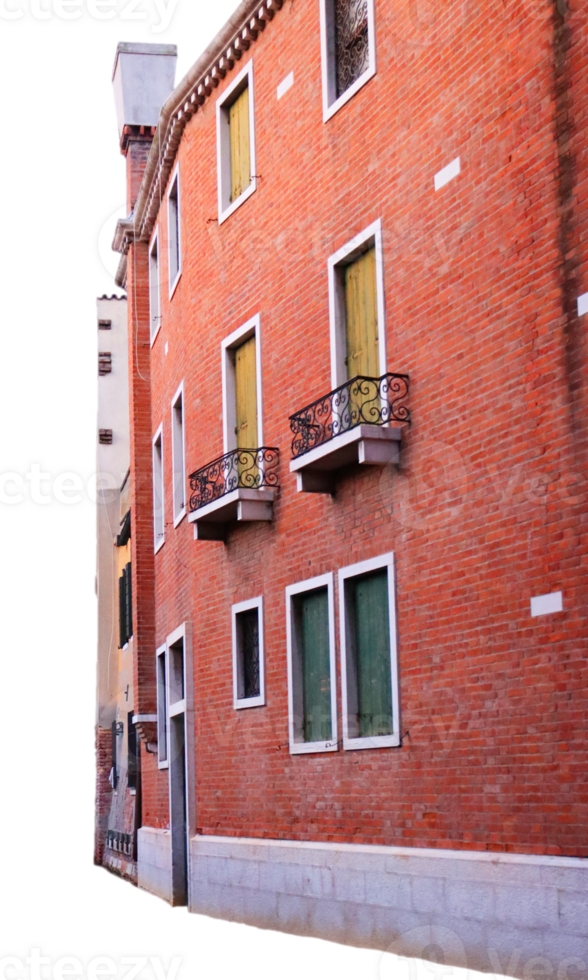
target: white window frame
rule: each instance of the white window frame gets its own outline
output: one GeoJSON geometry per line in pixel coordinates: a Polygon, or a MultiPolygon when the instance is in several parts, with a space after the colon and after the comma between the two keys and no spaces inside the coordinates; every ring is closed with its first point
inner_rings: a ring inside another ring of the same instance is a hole
{"type": "Polygon", "coordinates": [[[237,441],[235,432],[236,420],[236,395],[234,358],[232,352],[251,337],[255,335],[256,355],[256,386],[258,425],[257,437],[258,443],[256,448],[263,448],[263,424],[261,334],[261,316],[257,314],[237,329],[222,341],[221,346],[222,393],[223,403],[223,453],[229,453],[237,448],[237,441]]]}
{"type": "Polygon", "coordinates": [[[167,197],[168,264],[169,294],[170,302],[174,294],[182,274],[182,257],[181,206],[181,188],[179,162],[175,168],[171,177],[167,197]],[[172,282],[171,274],[172,264],[172,236],[171,231],[172,227],[171,204],[171,199],[174,188],[177,185],[177,230],[178,270],[172,282]]]}
{"type": "Polygon", "coordinates": [[[185,408],[184,383],[182,380],[171,402],[172,467],[172,489],[174,528],[178,526],[186,514],[186,494],[185,435],[185,408]],[[181,432],[178,434],[178,427],[176,407],[181,400],[182,419],[181,432]]]}
{"type": "Polygon", "coordinates": [[[386,317],[385,300],[382,220],[378,219],[348,242],[328,259],[330,344],[331,348],[331,383],[333,391],[348,380],[345,362],[346,354],[346,299],[342,270],[358,258],[373,245],[376,252],[376,281],[378,326],[379,376],[383,376],[387,371],[386,317]]]}
{"type": "Polygon", "coordinates": [[[218,221],[220,225],[257,190],[256,161],[255,116],[253,59],[251,59],[218,99],[216,103],[217,137],[218,221]],[[251,171],[251,183],[234,202],[230,202],[231,180],[229,108],[227,104],[235,99],[246,86],[249,90],[250,161],[251,171]]]}
{"type": "Polygon", "coordinates": [[[171,633],[166,639],[167,661],[167,687],[168,709],[168,722],[175,715],[186,711],[188,673],[187,668],[187,656],[185,623],[171,633]],[[172,652],[171,648],[182,640],[182,677],[183,697],[172,701],[171,696],[172,668],[172,652]]]}
{"type": "Polygon", "coordinates": [[[320,0],[321,57],[322,73],[323,108],[323,119],[325,123],[344,105],[375,75],[377,70],[376,57],[376,40],[374,0],[367,0],[368,14],[369,60],[368,67],[352,86],[337,98],[336,93],[336,75],[334,33],[334,0],[320,0]]]}
{"type": "Polygon", "coordinates": [[[395,559],[394,553],[388,553],[381,556],[340,569],[338,574],[341,675],[342,711],[343,727],[343,749],[348,750],[356,750],[376,748],[397,747],[401,744],[400,729],[397,625],[396,616],[395,559]],[[345,584],[346,580],[387,567],[388,577],[388,592],[392,696],[393,734],[367,737],[349,737],[348,697],[347,692],[347,619],[345,603],[345,584]]]}
{"type": "Polygon", "coordinates": [[[167,645],[163,644],[156,651],[156,679],[157,701],[157,733],[158,755],[158,769],[169,769],[169,736],[168,683],[168,668],[167,645]],[[160,676],[160,666],[163,660],[164,683],[165,687],[163,691],[160,676]],[[166,758],[161,759],[164,753],[166,758]]]}
{"type": "Polygon", "coordinates": [[[158,552],[165,542],[165,503],[164,496],[165,492],[164,475],[163,424],[160,424],[152,440],[153,480],[153,509],[154,531],[154,554],[158,552]],[[160,524],[158,522],[157,503],[159,493],[161,508],[160,524]],[[160,461],[159,466],[156,455],[157,451],[156,447],[158,442],[160,443],[160,461]],[[159,479],[157,477],[157,471],[160,468],[159,479]]]}
{"type": "Polygon", "coordinates": [[[233,688],[234,709],[243,709],[263,706],[266,704],[265,693],[264,640],[264,610],[263,597],[259,596],[255,598],[231,605],[232,631],[233,688]],[[237,625],[237,614],[257,608],[258,614],[259,659],[260,693],[257,697],[247,698],[240,698],[238,693],[239,687],[239,659],[237,625]]]}
{"type": "Polygon", "coordinates": [[[160,329],[162,319],[161,312],[161,278],[160,271],[161,269],[159,241],[159,228],[156,227],[149,246],[149,300],[150,322],[150,343],[152,348],[160,329]],[[156,250],[156,259],[152,256],[156,250]],[[153,302],[156,296],[156,303],[153,302]],[[156,307],[157,313],[154,312],[156,307]]]}
{"type": "MultiPolygon", "coordinates": [[[[195,755],[193,665],[192,627],[190,622],[184,622],[167,636],[165,645],[167,654],[168,669],[167,682],[168,712],[168,733],[171,726],[171,718],[179,714],[184,715],[184,727],[186,770],[186,805],[187,833],[189,838],[196,834],[196,818],[195,769],[194,763],[195,755]],[[183,647],[183,681],[184,695],[183,699],[172,703],[170,699],[170,652],[172,647],[181,640],[183,647]]],[[[190,855],[188,851],[187,859],[188,877],[190,872],[190,855]]],[[[170,779],[170,812],[172,787],[170,779]]],[[[168,755],[170,742],[171,738],[168,742],[168,755]]]]}
{"type": "Polygon", "coordinates": [[[334,600],[334,576],[332,572],[287,586],[285,591],[286,601],[287,649],[288,707],[289,748],[291,754],[305,754],[338,751],[337,701],[334,600]],[[294,642],[292,616],[292,600],[295,595],[326,587],[328,591],[330,670],[332,735],[330,741],[310,742],[298,742],[295,737],[294,674],[294,642]]]}

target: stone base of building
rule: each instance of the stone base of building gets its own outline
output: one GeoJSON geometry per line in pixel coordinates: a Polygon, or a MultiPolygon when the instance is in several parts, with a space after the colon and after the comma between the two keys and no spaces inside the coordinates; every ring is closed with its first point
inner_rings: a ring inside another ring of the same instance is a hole
{"type": "MultiPolygon", "coordinates": [[[[588,860],[583,859],[357,845],[344,845],[198,836],[190,841],[190,911],[276,930],[320,938],[530,980],[588,980],[588,860]]],[[[150,891],[164,892],[169,872],[162,867],[169,855],[169,844],[150,844],[150,891]]],[[[140,884],[148,878],[139,865],[140,884]]]]}
{"type": "Polygon", "coordinates": [[[103,855],[102,866],[113,873],[135,885],[138,885],[138,870],[137,863],[131,859],[106,848],[103,855]]]}
{"type": "Polygon", "coordinates": [[[169,902],[172,902],[171,834],[169,830],[144,827],[138,830],[137,842],[138,858],[138,886],[169,902]]]}

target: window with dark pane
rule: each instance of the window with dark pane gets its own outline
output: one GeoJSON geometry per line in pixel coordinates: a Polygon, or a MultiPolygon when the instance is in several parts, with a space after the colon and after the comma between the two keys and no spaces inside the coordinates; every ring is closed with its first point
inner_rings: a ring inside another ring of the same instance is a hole
{"type": "Polygon", "coordinates": [[[299,740],[305,742],[317,742],[328,741],[332,735],[328,592],[326,587],[295,595],[293,599],[294,655],[294,674],[296,715],[295,723],[299,740]]]}
{"type": "Polygon", "coordinates": [[[128,725],[127,729],[128,735],[128,778],[127,783],[129,789],[137,789],[139,769],[139,759],[140,741],[137,737],[136,727],[132,720],[133,718],[133,712],[128,712],[128,725]]]}
{"type": "Polygon", "coordinates": [[[243,700],[259,697],[261,692],[260,687],[260,657],[259,634],[259,610],[256,608],[236,613],[238,665],[238,699],[243,700]]]}
{"type": "Polygon", "coordinates": [[[169,272],[170,286],[174,283],[180,271],[180,217],[179,186],[178,176],[176,176],[169,194],[169,227],[168,231],[169,237],[169,272]]]}
{"type": "Polygon", "coordinates": [[[121,649],[129,641],[132,636],[132,582],[131,563],[128,563],[125,567],[119,580],[119,640],[121,649]]]}
{"type": "Polygon", "coordinates": [[[351,737],[365,738],[393,734],[393,724],[390,646],[390,631],[387,568],[350,579],[346,583],[346,599],[348,642],[349,646],[347,667],[348,681],[348,701],[350,732],[351,737]]]}
{"type": "Polygon", "coordinates": [[[353,85],[369,67],[368,0],[334,0],[335,53],[336,67],[336,80],[337,98],[353,85]]]}
{"type": "Polygon", "coordinates": [[[157,654],[157,693],[158,743],[158,760],[160,764],[167,762],[167,688],[166,665],[166,655],[165,650],[157,654]]]}

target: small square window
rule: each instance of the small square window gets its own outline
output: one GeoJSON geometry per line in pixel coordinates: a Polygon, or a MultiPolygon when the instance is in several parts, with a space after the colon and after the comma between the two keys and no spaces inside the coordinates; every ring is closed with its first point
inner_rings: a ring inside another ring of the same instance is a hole
{"type": "Polygon", "coordinates": [[[291,586],[286,589],[288,675],[290,753],[294,754],[337,750],[337,736],[333,588],[333,576],[330,574],[291,586]]]}
{"type": "Polygon", "coordinates": [[[374,0],[321,0],[321,25],[323,92],[323,113],[325,122],[360,89],[376,72],[374,0]]]}
{"type": "Polygon", "coordinates": [[[182,267],[181,242],[181,212],[179,171],[177,168],[172,179],[168,199],[168,247],[169,295],[171,299],[181,275],[182,267]]]}
{"type": "Polygon", "coordinates": [[[387,555],[342,569],[339,573],[339,584],[343,726],[343,744],[345,749],[359,749],[398,746],[400,741],[394,565],[393,554],[387,555]]]}
{"type": "Polygon", "coordinates": [[[219,223],[221,223],[255,191],[257,184],[255,156],[255,124],[253,78],[253,63],[251,60],[217,101],[217,142],[219,223]]]}
{"type": "Polygon", "coordinates": [[[265,705],[264,672],[263,612],[263,598],[259,597],[232,606],[232,628],[234,695],[234,707],[238,709],[265,705]]]}

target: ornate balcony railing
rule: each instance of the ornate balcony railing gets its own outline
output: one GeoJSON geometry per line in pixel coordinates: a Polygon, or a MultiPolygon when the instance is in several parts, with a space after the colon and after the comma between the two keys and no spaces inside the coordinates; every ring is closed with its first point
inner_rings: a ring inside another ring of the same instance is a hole
{"type": "Polygon", "coordinates": [[[191,474],[189,478],[191,491],[189,510],[193,512],[238,489],[251,489],[274,488],[279,487],[278,470],[279,452],[277,448],[262,447],[254,449],[238,449],[216,459],[204,467],[191,474]]]}
{"type": "Polygon", "coordinates": [[[362,424],[382,426],[392,421],[410,422],[410,411],[404,403],[409,391],[409,376],[389,373],[379,378],[357,376],[290,417],[291,429],[294,435],[291,448],[294,459],[348,431],[362,424]]]}

